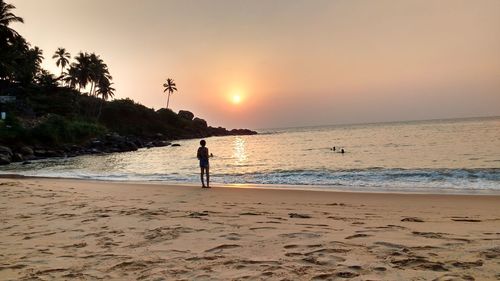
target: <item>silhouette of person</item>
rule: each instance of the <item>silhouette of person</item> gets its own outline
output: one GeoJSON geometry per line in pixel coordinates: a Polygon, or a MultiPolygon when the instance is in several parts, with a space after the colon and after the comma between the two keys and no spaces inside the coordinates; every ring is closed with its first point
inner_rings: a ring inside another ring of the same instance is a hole
{"type": "Polygon", "coordinates": [[[343,148],[341,150],[342,155],[343,154],[345,153],[345,152],[343,148]]]}
{"type": "Polygon", "coordinates": [[[200,172],[200,177],[202,185],[202,188],[210,188],[209,183],[209,152],[207,147],[206,146],[206,141],[201,139],[200,143],[200,147],[198,148],[197,155],[198,160],[199,158],[200,172]],[[205,187],[204,178],[204,174],[206,171],[206,178],[207,184],[205,187]]]}
{"type": "Polygon", "coordinates": [[[331,149],[334,151],[336,151],[336,147],[335,146],[331,149]]]}

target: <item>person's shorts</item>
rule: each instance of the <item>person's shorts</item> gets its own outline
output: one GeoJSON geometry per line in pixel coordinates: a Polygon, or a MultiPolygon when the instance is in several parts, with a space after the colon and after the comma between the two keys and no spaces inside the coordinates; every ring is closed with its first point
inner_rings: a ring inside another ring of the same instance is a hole
{"type": "Polygon", "coordinates": [[[209,161],[206,159],[201,159],[200,162],[200,168],[208,168],[209,166],[209,161]]]}

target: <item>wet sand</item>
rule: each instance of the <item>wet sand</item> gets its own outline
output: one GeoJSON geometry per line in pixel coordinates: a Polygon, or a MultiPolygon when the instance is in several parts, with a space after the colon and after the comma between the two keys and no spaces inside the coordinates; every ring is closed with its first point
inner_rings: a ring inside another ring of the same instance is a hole
{"type": "Polygon", "coordinates": [[[172,186],[152,184],[119,183],[62,179],[22,178],[0,178],[0,280],[500,280],[500,196],[480,195],[430,195],[333,192],[215,187],[207,190],[192,186],[172,186]]]}

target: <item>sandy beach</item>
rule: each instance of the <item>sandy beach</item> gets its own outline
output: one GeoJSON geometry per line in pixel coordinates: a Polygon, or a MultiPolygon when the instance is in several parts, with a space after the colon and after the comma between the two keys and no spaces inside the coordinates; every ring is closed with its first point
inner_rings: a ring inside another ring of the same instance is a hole
{"type": "Polygon", "coordinates": [[[62,179],[22,178],[0,178],[0,280],[371,280],[500,280],[500,196],[480,195],[430,195],[332,192],[217,187],[208,190],[192,186],[105,182],[62,179]]]}

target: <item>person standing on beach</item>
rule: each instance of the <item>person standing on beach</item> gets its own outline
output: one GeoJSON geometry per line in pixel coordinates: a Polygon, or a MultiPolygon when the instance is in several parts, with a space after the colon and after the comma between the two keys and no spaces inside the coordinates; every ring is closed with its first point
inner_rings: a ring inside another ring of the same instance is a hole
{"type": "Polygon", "coordinates": [[[202,188],[210,188],[209,183],[209,152],[207,147],[206,146],[206,141],[201,139],[200,143],[200,147],[198,148],[197,155],[198,160],[199,158],[200,166],[200,176],[202,184],[202,188]],[[205,187],[204,180],[204,174],[206,171],[206,178],[207,184],[205,187]]]}

